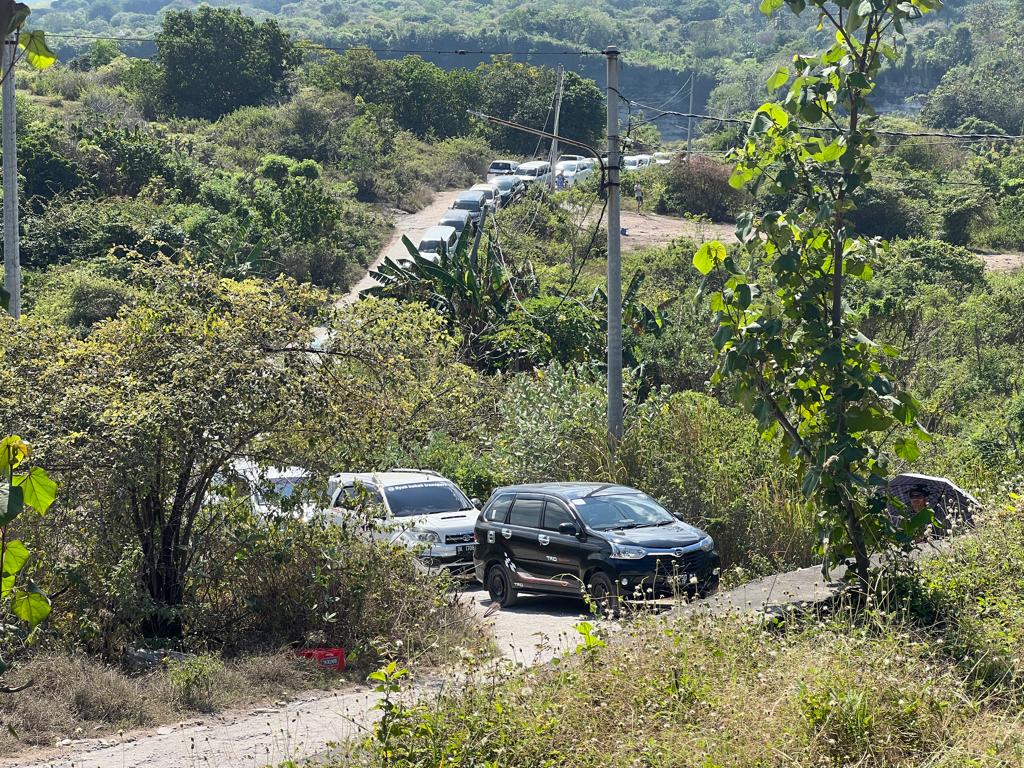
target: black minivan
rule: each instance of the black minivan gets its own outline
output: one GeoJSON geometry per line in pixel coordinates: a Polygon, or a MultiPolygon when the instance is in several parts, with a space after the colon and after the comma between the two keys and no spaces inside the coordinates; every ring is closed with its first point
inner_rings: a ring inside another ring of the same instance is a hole
{"type": "Polygon", "coordinates": [[[486,587],[492,600],[504,607],[514,604],[520,592],[579,595],[583,587],[599,606],[614,600],[639,600],[684,594],[705,597],[717,591],[721,563],[711,536],[678,519],[649,496],[627,486],[593,483],[541,483],[498,488],[486,503],[474,529],[476,545],[474,560],[476,578],[486,587]]]}

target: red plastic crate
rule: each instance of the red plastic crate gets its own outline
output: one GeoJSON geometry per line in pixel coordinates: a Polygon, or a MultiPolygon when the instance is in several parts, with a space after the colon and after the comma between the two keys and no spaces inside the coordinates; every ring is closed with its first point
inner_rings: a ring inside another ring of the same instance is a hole
{"type": "Polygon", "coordinates": [[[298,651],[298,655],[302,657],[314,660],[320,668],[333,671],[340,672],[344,670],[346,665],[346,659],[345,650],[341,648],[312,648],[298,651]]]}

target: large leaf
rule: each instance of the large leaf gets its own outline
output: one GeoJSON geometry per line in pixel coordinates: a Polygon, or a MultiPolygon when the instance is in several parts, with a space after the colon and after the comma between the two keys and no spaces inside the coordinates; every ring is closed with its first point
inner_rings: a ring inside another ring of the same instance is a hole
{"type": "Polygon", "coordinates": [[[50,479],[41,467],[33,467],[28,473],[16,474],[13,479],[13,485],[23,490],[23,497],[24,503],[44,515],[55,499],[57,487],[55,482],[50,479]]]}
{"type": "Polygon", "coordinates": [[[3,568],[2,573],[4,577],[12,577],[19,572],[27,561],[30,554],[28,550],[21,541],[13,540],[6,543],[3,549],[3,568]]]}
{"type": "Polygon", "coordinates": [[[15,435],[11,435],[0,440],[0,475],[6,479],[12,469],[16,469],[30,454],[30,446],[21,438],[15,435]]]}
{"type": "Polygon", "coordinates": [[[720,241],[711,241],[703,244],[693,257],[693,264],[698,271],[705,275],[709,274],[717,264],[723,262],[727,254],[725,247],[720,241]]]}
{"type": "Polygon", "coordinates": [[[57,60],[57,56],[47,45],[44,32],[39,29],[19,35],[19,46],[25,50],[25,57],[29,64],[36,69],[45,69],[53,65],[57,60]]]}
{"type": "Polygon", "coordinates": [[[50,615],[51,607],[49,598],[32,581],[25,587],[18,587],[14,589],[14,598],[12,602],[12,609],[17,616],[29,624],[30,628],[34,628],[50,615]]]}

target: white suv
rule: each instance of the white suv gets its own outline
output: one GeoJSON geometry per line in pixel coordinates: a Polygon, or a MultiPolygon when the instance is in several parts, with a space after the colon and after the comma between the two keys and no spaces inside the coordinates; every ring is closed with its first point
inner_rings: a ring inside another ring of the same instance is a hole
{"type": "Polygon", "coordinates": [[[380,505],[383,515],[374,517],[371,536],[416,550],[420,563],[428,567],[472,572],[475,547],[473,532],[478,515],[479,500],[471,500],[451,481],[436,473],[424,470],[398,469],[387,472],[337,474],[331,480],[336,489],[331,500],[331,512],[336,523],[343,525],[360,525],[369,522],[365,513],[367,506],[380,505]]]}

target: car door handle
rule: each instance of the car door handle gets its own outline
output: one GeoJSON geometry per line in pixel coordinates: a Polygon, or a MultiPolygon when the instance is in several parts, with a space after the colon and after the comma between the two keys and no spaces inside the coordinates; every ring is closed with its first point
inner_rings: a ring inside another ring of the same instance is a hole
{"type": "Polygon", "coordinates": [[[511,539],[512,533],[511,529],[505,528],[504,527],[501,531],[503,537],[507,539],[511,539]]]}
{"type": "Polygon", "coordinates": [[[538,535],[538,541],[541,546],[547,546],[550,542],[549,536],[541,534],[542,535],[538,535]]]}

